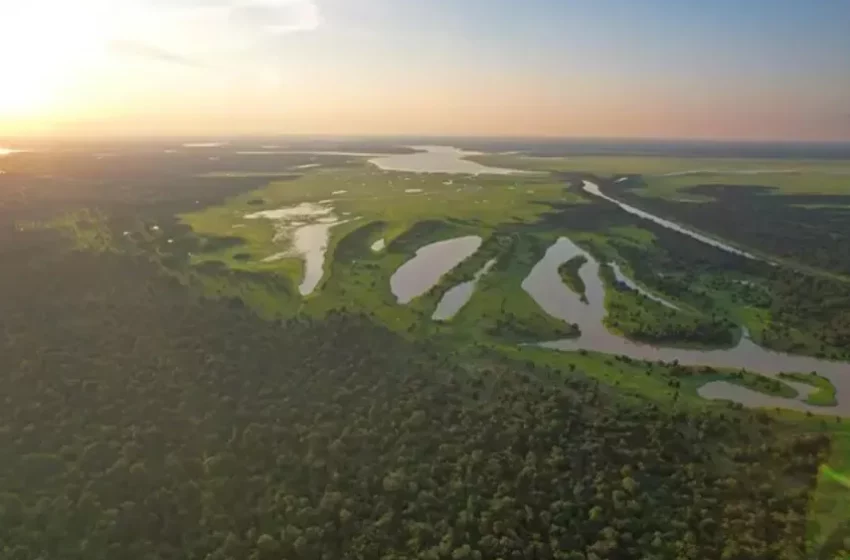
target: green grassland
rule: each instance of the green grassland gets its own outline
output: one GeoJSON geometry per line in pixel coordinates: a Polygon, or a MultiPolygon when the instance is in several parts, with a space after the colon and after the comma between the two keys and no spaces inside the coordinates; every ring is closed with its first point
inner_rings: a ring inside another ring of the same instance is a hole
{"type": "MultiPolygon", "coordinates": [[[[567,235],[604,262],[617,260],[634,279],[625,248],[644,255],[657,251],[655,234],[637,224],[589,230],[571,229],[569,220],[555,219],[557,207],[590,208],[595,204],[551,175],[513,177],[383,172],[364,162],[348,162],[344,165],[315,168],[296,178],[271,182],[265,187],[228,199],[224,204],[181,215],[179,219],[199,241],[199,249],[191,252],[189,273],[217,297],[237,298],[254,307],[273,309],[272,316],[287,316],[297,312],[319,317],[338,311],[363,313],[409,338],[432,340],[456,353],[459,347],[488,347],[508,356],[516,354],[515,344],[577,336],[579,328],[547,315],[520,286],[524,278],[558,236],[567,235]],[[347,221],[332,228],[325,260],[325,275],[313,295],[302,298],[295,292],[303,274],[302,258],[285,258],[271,263],[261,259],[285,249],[286,240],[275,241],[273,221],[245,219],[246,214],[294,206],[303,203],[323,204],[347,221]],[[482,248],[443,277],[427,293],[402,306],[390,291],[390,278],[397,268],[428,243],[464,235],[482,236],[482,248]],[[439,322],[430,319],[439,302],[451,287],[469,280],[492,258],[497,264],[478,283],[469,302],[450,320],[439,322]],[[387,243],[384,251],[374,252],[369,246],[380,238],[387,243]],[[271,284],[259,279],[271,276],[279,279],[271,284]]],[[[638,340],[685,346],[729,346],[739,334],[732,321],[746,326],[758,341],[769,317],[766,311],[738,293],[762,289],[755,283],[744,288],[736,277],[718,286],[719,275],[704,273],[682,280],[688,290],[672,297],[661,287],[675,275],[648,287],[682,307],[674,311],[631,290],[616,289],[610,271],[603,265],[608,328],[638,340]]],[[[582,368],[592,361],[603,373],[610,357],[525,350],[519,355],[552,356],[543,361],[575,367],[580,355],[582,368]]],[[[779,382],[730,373],[722,378],[771,394],[785,396],[791,388],[779,382]]],[[[629,381],[639,393],[653,392],[644,379],[658,364],[651,364],[648,373],[629,381]]],[[[715,376],[692,377],[687,383],[694,387],[719,378],[715,376]]],[[[626,382],[612,373],[599,380],[619,384],[626,382]]],[[[634,165],[633,159],[623,157],[622,165],[634,165]]],[[[698,165],[688,159],[689,170],[698,165]]],[[[647,162],[658,170],[660,162],[647,162]]]]}
{"type": "Polygon", "coordinates": [[[773,186],[783,193],[847,193],[850,189],[850,161],[791,160],[777,159],[696,158],[617,156],[537,157],[492,154],[468,158],[486,165],[540,171],[550,171],[592,174],[601,177],[614,177],[626,175],[641,175],[646,183],[648,194],[655,196],[668,196],[678,190],[701,184],[723,184],[773,186]]]}
{"type": "Polygon", "coordinates": [[[684,391],[697,395],[697,390],[705,384],[716,381],[722,381],[747,388],[753,391],[776,397],[789,398],[795,398],[799,395],[794,388],[777,379],[741,370],[721,370],[701,371],[697,368],[691,368],[686,372],[681,372],[680,377],[682,385],[684,391]]]}
{"type": "Polygon", "coordinates": [[[848,421],[845,420],[813,427],[829,434],[831,442],[829,455],[822,464],[814,490],[809,500],[809,511],[807,531],[807,539],[809,543],[809,558],[839,558],[828,554],[841,550],[847,550],[845,543],[850,536],[850,486],[847,481],[850,476],[850,428],[848,421]]]}
{"type": "Polygon", "coordinates": [[[500,245],[502,252],[493,270],[480,280],[469,302],[445,328],[452,328],[456,333],[477,332],[485,339],[497,338],[514,342],[530,342],[573,337],[578,334],[578,328],[553,318],[542,310],[521,286],[529,271],[545,252],[552,239],[546,236],[529,235],[510,239],[500,245]]]}
{"type": "Polygon", "coordinates": [[[734,342],[734,325],[721,317],[712,317],[694,310],[669,308],[633,290],[618,287],[613,271],[606,263],[600,266],[600,275],[606,287],[605,305],[607,313],[605,323],[612,331],[637,340],[658,343],[705,346],[731,346],[734,342]]]}
{"type": "MultiPolygon", "coordinates": [[[[754,186],[776,188],[778,194],[847,194],[850,190],[850,163],[847,163],[848,171],[843,173],[821,171],[816,169],[797,173],[762,173],[754,175],[723,173],[703,173],[692,175],[668,176],[645,176],[643,180],[644,186],[638,193],[644,196],[650,196],[674,198],[680,198],[679,193],[691,187],[708,184],[754,186]]],[[[700,199],[688,193],[687,198],[696,201],[700,199]]]]}
{"type": "MultiPolygon", "coordinates": [[[[390,328],[416,338],[451,337],[471,343],[491,342],[497,339],[524,342],[577,336],[577,328],[547,315],[521,287],[522,281],[557,235],[533,228],[541,215],[552,210],[551,204],[584,203],[581,197],[565,190],[562,182],[550,177],[461,176],[440,174],[416,174],[379,171],[364,163],[361,167],[317,169],[298,179],[271,183],[267,187],[229,199],[226,204],[183,215],[179,218],[202,240],[202,250],[191,255],[193,265],[220,263],[231,269],[249,273],[270,273],[284,277],[292,292],[304,272],[300,257],[265,263],[261,259],[282,250],[282,242],[275,242],[272,221],[245,219],[246,214],[309,202],[332,206],[336,214],[352,220],[333,227],[325,260],[325,275],[314,296],[303,298],[299,311],[318,316],[340,310],[368,313],[390,328]],[[444,276],[430,291],[406,305],[399,305],[389,288],[391,274],[425,244],[462,235],[480,235],[484,244],[475,254],[444,276]],[[496,259],[496,265],[479,283],[469,303],[451,320],[439,323],[429,319],[440,299],[450,287],[469,279],[490,259],[496,259]],[[381,252],[370,251],[371,243],[383,238],[388,246],[381,252]],[[520,236],[515,229],[525,228],[520,236]]],[[[249,304],[268,300],[263,288],[254,287],[244,276],[239,290],[252,296],[249,304]]],[[[233,296],[218,280],[213,283],[216,294],[233,296]]],[[[282,304],[274,305],[280,313],[286,312],[282,304]]]]}
{"type": "Polygon", "coordinates": [[[807,374],[797,373],[780,373],[778,377],[799,382],[814,386],[817,389],[807,397],[806,403],[817,406],[835,406],[836,402],[835,397],[835,388],[829,380],[814,373],[807,374]]]}
{"type": "Polygon", "coordinates": [[[262,257],[277,253],[281,249],[273,240],[273,226],[270,221],[245,219],[246,214],[308,202],[317,203],[324,200],[339,216],[352,221],[332,229],[332,244],[364,223],[379,220],[385,223],[384,237],[387,244],[418,221],[435,220],[468,224],[478,231],[488,231],[501,224],[531,222],[551,207],[546,203],[567,201],[579,203],[583,200],[577,195],[565,192],[561,183],[551,178],[523,178],[522,182],[504,177],[460,177],[442,174],[416,174],[379,171],[364,163],[362,167],[321,169],[306,174],[295,180],[271,183],[265,188],[230,199],[226,204],[183,215],[182,220],[201,236],[240,238],[240,244],[195,255],[195,262],[218,260],[236,268],[283,272],[294,278],[301,277],[301,265],[298,259],[284,259],[270,263],[261,262],[262,257]],[[259,257],[245,261],[233,258],[240,252],[259,257]],[[423,192],[404,192],[415,189],[423,192]]]}

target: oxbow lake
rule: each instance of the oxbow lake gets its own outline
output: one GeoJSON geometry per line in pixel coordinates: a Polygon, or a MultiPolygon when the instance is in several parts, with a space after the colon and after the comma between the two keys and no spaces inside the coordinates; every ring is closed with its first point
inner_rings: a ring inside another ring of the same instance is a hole
{"type": "Polygon", "coordinates": [[[395,295],[399,303],[405,304],[424,294],[439,282],[440,278],[476,252],[481,245],[483,239],[479,236],[466,236],[437,242],[425,246],[416,251],[416,255],[399,267],[390,279],[391,292],[395,295]]]}
{"type": "MultiPolygon", "coordinates": [[[[850,364],[771,351],[760,347],[744,335],[734,348],[702,350],[654,346],[629,340],[610,333],[604,325],[604,287],[599,276],[599,262],[567,238],[560,238],[535,265],[522,284],[523,289],[552,317],[580,325],[580,338],[540,343],[542,347],[563,351],[586,350],[650,361],[677,362],[683,365],[744,369],[770,377],[782,372],[806,373],[814,371],[830,380],[836,388],[837,407],[816,407],[803,402],[812,389],[806,384],[782,381],[798,391],[796,399],[770,396],[722,381],[708,383],[698,390],[704,398],[730,400],[751,407],[780,407],[817,413],[850,416],[850,364]],[[587,305],[563,283],[557,270],[560,265],[578,254],[588,258],[579,273],[586,286],[587,305]]],[[[439,282],[440,278],[477,251],[483,241],[479,236],[468,236],[433,243],[419,249],[414,257],[402,265],[391,277],[391,291],[402,305],[422,295],[439,282]]],[[[330,208],[311,209],[313,224],[292,225],[293,208],[257,213],[245,217],[273,219],[278,223],[280,235],[294,236],[293,250],[266,258],[280,258],[298,253],[306,258],[305,277],[300,288],[303,295],[312,293],[322,277],[329,229],[340,222],[330,208]]],[[[342,154],[369,157],[372,164],[384,170],[425,173],[484,174],[527,174],[523,171],[485,166],[463,159],[476,153],[445,146],[416,146],[418,152],[411,154],[370,154],[346,152],[308,152],[316,154],[342,154]]],[[[583,181],[583,191],[617,205],[624,211],[695,239],[709,246],[749,259],[759,259],[755,255],[624,203],[602,192],[598,185],[590,181],[583,181]]],[[[434,314],[436,320],[446,320],[458,312],[474,294],[475,282],[493,266],[489,263],[474,280],[455,286],[447,292],[434,314]]],[[[641,288],[615,267],[615,273],[621,281],[671,308],[675,305],[641,288]]],[[[380,239],[371,246],[373,251],[384,250],[380,239]]],[[[251,152],[262,155],[293,152],[251,152]]]]}

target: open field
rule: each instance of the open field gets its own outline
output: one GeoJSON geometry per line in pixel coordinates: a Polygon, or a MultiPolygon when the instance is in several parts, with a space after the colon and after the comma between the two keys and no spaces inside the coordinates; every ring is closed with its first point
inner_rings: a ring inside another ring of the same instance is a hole
{"type": "Polygon", "coordinates": [[[467,226],[472,229],[489,230],[504,224],[531,222],[549,209],[547,202],[582,202],[578,196],[564,192],[563,185],[552,178],[524,179],[521,184],[510,178],[488,177],[476,178],[438,174],[421,175],[380,171],[366,165],[351,169],[325,169],[306,173],[303,177],[290,181],[272,183],[265,188],[230,199],[226,205],[208,208],[202,211],[183,215],[182,220],[201,236],[238,237],[243,242],[215,251],[209,251],[197,256],[198,260],[220,260],[236,267],[257,270],[279,270],[287,267],[297,277],[298,267],[282,261],[267,265],[254,258],[240,262],[233,257],[240,252],[259,257],[274,254],[279,249],[273,242],[273,225],[266,221],[245,219],[246,215],[257,211],[297,205],[305,202],[325,204],[333,208],[335,213],[350,222],[332,229],[332,239],[337,239],[361,225],[378,219],[385,225],[381,235],[387,244],[419,221],[438,220],[467,226]]]}
{"type": "Polygon", "coordinates": [[[679,190],[702,184],[724,184],[766,186],[774,187],[783,194],[847,194],[850,190],[850,161],[837,160],[809,160],[653,157],[616,156],[531,157],[518,155],[484,155],[470,158],[486,165],[542,171],[584,173],[604,178],[641,175],[645,186],[643,195],[676,197],[679,190]]]}
{"type": "Polygon", "coordinates": [[[817,390],[810,394],[807,400],[808,403],[820,406],[833,406],[836,404],[835,395],[835,387],[829,380],[819,376],[811,374],[794,373],[779,374],[780,378],[799,382],[814,386],[817,390]]]}

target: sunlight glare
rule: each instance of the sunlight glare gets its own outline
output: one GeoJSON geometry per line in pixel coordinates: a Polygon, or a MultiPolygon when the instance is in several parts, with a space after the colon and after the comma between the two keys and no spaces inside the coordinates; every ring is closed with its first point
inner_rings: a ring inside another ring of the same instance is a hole
{"type": "Polygon", "coordinates": [[[4,77],[0,86],[0,116],[25,116],[44,112],[61,99],[62,89],[71,84],[104,49],[107,29],[102,0],[85,0],[77,2],[64,2],[60,0],[31,0],[4,7],[0,21],[0,64],[4,77]]]}

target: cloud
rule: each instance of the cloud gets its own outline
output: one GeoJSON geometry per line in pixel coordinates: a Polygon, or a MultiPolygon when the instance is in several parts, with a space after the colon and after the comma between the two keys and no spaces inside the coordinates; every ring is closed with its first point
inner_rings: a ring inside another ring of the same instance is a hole
{"type": "Polygon", "coordinates": [[[258,28],[276,34],[281,34],[316,30],[321,24],[321,16],[319,8],[314,0],[254,0],[235,3],[231,6],[230,18],[233,23],[242,26],[258,28]]]}
{"type": "Polygon", "coordinates": [[[192,58],[149,44],[133,40],[114,40],[109,43],[109,50],[117,54],[147,59],[167,63],[196,68],[204,66],[200,62],[192,58]]]}
{"type": "Polygon", "coordinates": [[[321,13],[317,0],[147,0],[152,6],[172,10],[196,12],[212,10],[226,14],[226,18],[233,27],[254,30],[261,29],[275,34],[316,30],[322,23],[321,13]]]}
{"type": "Polygon", "coordinates": [[[132,26],[128,26],[128,34],[116,33],[119,39],[109,42],[109,50],[115,54],[186,67],[197,68],[226,67],[249,52],[261,53],[268,41],[280,36],[294,33],[313,31],[322,25],[321,13],[316,0],[142,0],[144,4],[132,26]]]}

